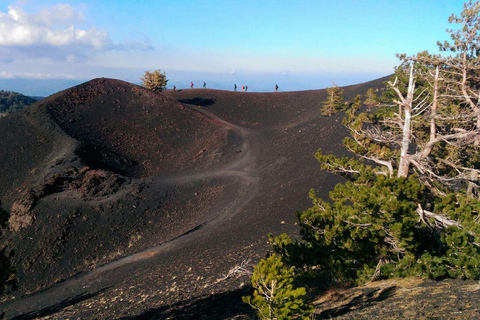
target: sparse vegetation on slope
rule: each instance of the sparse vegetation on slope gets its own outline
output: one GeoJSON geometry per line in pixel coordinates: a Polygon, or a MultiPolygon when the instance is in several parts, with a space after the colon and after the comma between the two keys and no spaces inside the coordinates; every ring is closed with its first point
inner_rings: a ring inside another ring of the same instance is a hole
{"type": "Polygon", "coordinates": [[[345,103],[344,90],[333,83],[332,87],[327,88],[327,98],[323,101],[321,111],[322,115],[330,116],[340,111],[345,107],[345,103]]]}
{"type": "Polygon", "coordinates": [[[378,103],[379,99],[377,94],[373,88],[369,88],[366,93],[365,96],[364,104],[368,107],[370,108],[376,106],[378,103]]]}

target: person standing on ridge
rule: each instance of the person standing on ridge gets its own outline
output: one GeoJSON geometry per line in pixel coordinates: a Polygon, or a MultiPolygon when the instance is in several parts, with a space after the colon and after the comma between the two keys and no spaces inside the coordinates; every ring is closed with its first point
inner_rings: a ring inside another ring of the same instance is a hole
{"type": "Polygon", "coordinates": [[[245,92],[249,91],[248,90],[248,86],[245,86],[245,92]]]}
{"type": "Polygon", "coordinates": [[[173,86],[173,90],[175,93],[176,90],[176,86],[174,84],[173,86]]]}
{"type": "Polygon", "coordinates": [[[275,92],[278,92],[278,85],[276,83],[275,88],[275,92]]]}
{"type": "Polygon", "coordinates": [[[242,91],[245,91],[245,87],[246,86],[242,85],[242,91]]]}
{"type": "Polygon", "coordinates": [[[203,83],[203,87],[205,90],[206,86],[206,82],[203,83]]]}
{"type": "Polygon", "coordinates": [[[191,84],[192,85],[190,85],[193,90],[193,88],[194,85],[192,81],[191,84]]]}
{"type": "Polygon", "coordinates": [[[234,84],[234,91],[237,91],[237,86],[238,85],[234,84]]]}

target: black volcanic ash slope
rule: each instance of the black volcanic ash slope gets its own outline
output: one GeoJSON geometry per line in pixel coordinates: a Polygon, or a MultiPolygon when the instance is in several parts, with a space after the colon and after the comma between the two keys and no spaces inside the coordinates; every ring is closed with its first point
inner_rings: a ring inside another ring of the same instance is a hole
{"type": "MultiPolygon", "coordinates": [[[[283,92],[238,92],[206,89],[186,89],[177,91],[167,90],[164,94],[181,102],[202,106],[225,120],[242,126],[272,130],[285,130],[320,117],[320,110],[323,102],[327,96],[326,90],[314,90],[283,92]]],[[[352,102],[357,94],[364,95],[369,88],[380,89],[384,87],[384,83],[389,77],[386,77],[364,83],[343,87],[346,102],[352,102]]]]}
{"type": "Polygon", "coordinates": [[[51,97],[42,103],[48,113],[68,135],[81,142],[83,147],[78,153],[93,167],[103,167],[133,177],[143,177],[168,172],[174,172],[205,165],[212,160],[205,157],[225,142],[226,137],[220,126],[204,116],[166,97],[118,80],[96,79],[51,97]]]}
{"type": "Polygon", "coordinates": [[[32,170],[43,165],[45,160],[51,153],[55,147],[55,139],[57,136],[54,130],[45,126],[43,119],[35,119],[30,117],[29,113],[22,112],[18,112],[7,117],[0,119],[0,170],[1,174],[0,185],[0,200],[6,204],[11,203],[16,196],[17,190],[25,181],[31,178],[32,170]]]}
{"type": "Polygon", "coordinates": [[[11,116],[0,119],[0,196],[5,208],[11,210],[10,230],[2,240],[2,245],[15,251],[14,259],[18,269],[21,290],[33,291],[80,272],[133,252],[165,242],[197,226],[226,185],[224,181],[202,181],[180,184],[153,184],[150,179],[138,179],[207,168],[227,158],[236,156],[231,143],[236,137],[221,124],[175,101],[132,84],[110,79],[97,79],[53,95],[11,116]]]}

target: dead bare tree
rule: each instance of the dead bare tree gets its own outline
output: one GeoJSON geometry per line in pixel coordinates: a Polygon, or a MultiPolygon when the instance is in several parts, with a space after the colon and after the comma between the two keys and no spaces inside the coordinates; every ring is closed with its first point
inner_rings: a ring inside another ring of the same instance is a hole
{"type": "MultiPolygon", "coordinates": [[[[450,185],[460,181],[467,181],[471,190],[478,188],[478,175],[480,171],[474,161],[465,161],[475,159],[467,152],[479,154],[480,148],[480,100],[479,81],[474,77],[456,79],[459,73],[452,66],[452,58],[445,58],[430,55],[424,52],[412,57],[401,56],[403,63],[399,71],[408,70],[408,83],[401,83],[398,77],[387,84],[395,95],[392,106],[396,106],[389,115],[373,122],[367,114],[356,115],[355,110],[347,114],[347,119],[344,123],[350,129],[352,138],[347,141],[347,147],[361,157],[374,162],[380,166],[379,172],[389,176],[406,177],[416,171],[426,183],[432,187],[437,184],[450,185]],[[478,93],[474,101],[471,95],[476,89],[478,93]],[[422,86],[417,87],[417,80],[421,80],[422,86]]],[[[472,70],[463,70],[463,74],[474,74],[472,70]]],[[[458,63],[456,68],[462,65],[458,63]]],[[[466,67],[470,64],[465,62],[466,67]]]]}

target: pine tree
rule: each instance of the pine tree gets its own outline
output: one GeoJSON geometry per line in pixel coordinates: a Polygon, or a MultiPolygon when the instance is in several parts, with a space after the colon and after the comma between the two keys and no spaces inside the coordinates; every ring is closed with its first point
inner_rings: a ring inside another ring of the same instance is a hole
{"type": "Polygon", "coordinates": [[[257,309],[259,318],[269,320],[308,319],[313,310],[313,306],[306,301],[306,288],[295,288],[293,284],[294,279],[292,267],[286,267],[279,257],[274,254],[266,259],[261,260],[259,264],[255,266],[254,272],[252,278],[252,285],[255,290],[253,296],[248,296],[241,298],[244,302],[249,304],[255,309],[257,309]]]}
{"type": "Polygon", "coordinates": [[[142,86],[146,88],[155,92],[157,91],[161,91],[165,89],[168,81],[166,77],[166,73],[164,71],[163,74],[160,70],[156,70],[153,72],[146,71],[144,77],[139,79],[143,80],[142,81],[142,86]]]}
{"type": "Polygon", "coordinates": [[[474,170],[479,168],[480,164],[480,157],[478,151],[480,147],[480,97],[478,93],[478,87],[480,80],[478,73],[480,62],[480,4],[478,1],[474,2],[470,1],[464,4],[464,9],[460,17],[453,15],[449,18],[449,22],[458,25],[457,31],[453,29],[447,30],[450,34],[452,42],[437,43],[441,50],[452,53],[445,60],[444,76],[448,93],[455,101],[457,105],[456,110],[463,119],[472,119],[467,124],[476,129],[476,134],[473,140],[473,151],[470,147],[463,150],[468,154],[462,158],[463,161],[458,161],[457,167],[469,168],[469,171],[466,179],[469,181],[468,190],[469,194],[480,197],[479,186],[479,170],[474,170]]]}
{"type": "MultiPolygon", "coordinates": [[[[360,161],[344,158],[344,164],[351,172],[348,183],[338,184],[330,194],[331,201],[325,201],[317,197],[312,189],[310,196],[314,204],[310,209],[296,213],[301,227],[302,241],[293,242],[286,234],[270,238],[274,251],[281,255],[284,261],[300,270],[312,265],[323,277],[336,281],[360,284],[377,279],[407,276],[421,276],[437,279],[449,277],[480,279],[480,250],[476,244],[480,239],[480,226],[476,219],[476,213],[480,208],[480,201],[470,198],[463,193],[452,193],[444,197],[434,197],[415,175],[407,178],[388,177],[376,174],[375,169],[364,164],[360,161]]],[[[327,156],[317,153],[319,159],[327,156]]]]}
{"type": "Polygon", "coordinates": [[[322,104],[321,114],[328,116],[332,115],[343,109],[345,100],[343,93],[345,93],[343,89],[338,87],[334,82],[332,87],[327,88],[327,98],[322,104]]]}
{"type": "Polygon", "coordinates": [[[364,102],[365,105],[369,108],[371,108],[377,105],[378,103],[378,97],[374,89],[373,88],[369,88],[366,93],[366,98],[364,102]]]}

